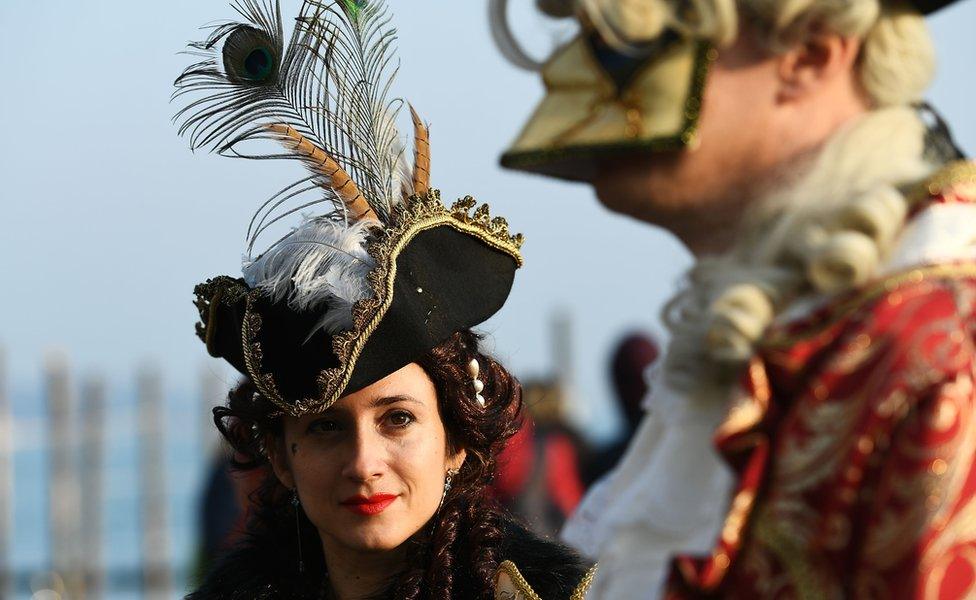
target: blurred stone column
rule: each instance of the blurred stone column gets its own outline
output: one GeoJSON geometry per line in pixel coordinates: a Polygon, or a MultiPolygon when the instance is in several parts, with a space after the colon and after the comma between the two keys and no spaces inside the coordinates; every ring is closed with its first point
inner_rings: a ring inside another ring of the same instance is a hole
{"type": "Polygon", "coordinates": [[[13,463],[13,416],[7,381],[6,358],[4,349],[0,346],[0,598],[9,598],[13,596],[13,575],[10,548],[12,544],[12,514],[14,494],[13,463]]]}
{"type": "Polygon", "coordinates": [[[45,392],[49,423],[49,513],[51,568],[64,582],[66,594],[69,598],[80,598],[83,594],[83,581],[79,561],[81,549],[79,542],[80,497],[75,458],[78,445],[76,421],[73,411],[67,358],[62,352],[51,352],[45,360],[45,392]]]}
{"type": "Polygon", "coordinates": [[[157,367],[150,365],[141,369],[138,376],[138,413],[140,436],[140,481],[142,540],[142,579],[143,597],[151,599],[167,599],[171,597],[171,576],[168,562],[167,501],[165,490],[165,410],[161,376],[157,367]]]}
{"type": "Polygon", "coordinates": [[[83,558],[86,587],[86,598],[102,598],[104,591],[105,567],[102,561],[102,514],[104,474],[104,441],[106,390],[104,382],[101,378],[92,377],[87,379],[82,388],[81,401],[83,440],[80,456],[81,490],[81,537],[84,554],[83,558]]]}
{"type": "Polygon", "coordinates": [[[573,373],[573,343],[572,318],[566,310],[558,310],[551,316],[551,338],[552,346],[553,374],[558,379],[561,386],[566,387],[572,385],[573,373]]]}
{"type": "Polygon", "coordinates": [[[577,397],[575,386],[574,357],[574,341],[573,322],[571,314],[565,310],[556,310],[550,319],[552,351],[552,373],[559,391],[558,412],[561,420],[564,424],[585,430],[585,424],[591,415],[590,399],[577,397]]]}

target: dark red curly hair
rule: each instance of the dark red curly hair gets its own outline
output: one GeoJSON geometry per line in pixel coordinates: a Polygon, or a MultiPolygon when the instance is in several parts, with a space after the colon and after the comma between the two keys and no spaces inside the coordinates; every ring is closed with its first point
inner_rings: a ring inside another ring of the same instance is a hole
{"type": "MultiPolygon", "coordinates": [[[[379,597],[403,600],[425,598],[493,598],[494,577],[501,559],[497,552],[504,534],[501,525],[503,518],[488,490],[496,469],[496,459],[508,439],[519,429],[521,410],[521,384],[496,361],[479,350],[480,337],[470,331],[460,331],[416,361],[435,384],[439,409],[451,451],[466,450],[466,457],[441,508],[428,526],[421,529],[409,543],[416,545],[412,562],[379,597]],[[467,367],[473,358],[478,360],[486,407],[477,404],[467,367]]],[[[275,405],[260,395],[248,380],[231,392],[227,406],[214,409],[214,420],[221,433],[236,452],[235,467],[247,470],[269,467],[267,445],[282,436],[282,424],[275,405]]],[[[289,492],[269,470],[264,483],[252,499],[256,506],[247,531],[272,532],[282,548],[303,547],[307,572],[301,575],[310,591],[318,588],[326,575],[318,533],[299,508],[302,539],[289,544],[288,537],[295,538],[295,509],[289,504],[289,492]]]]}

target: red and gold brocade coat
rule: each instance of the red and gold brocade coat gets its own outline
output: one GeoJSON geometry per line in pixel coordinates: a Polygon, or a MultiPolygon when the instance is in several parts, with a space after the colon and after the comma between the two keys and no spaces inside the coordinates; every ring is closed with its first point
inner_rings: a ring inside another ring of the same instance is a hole
{"type": "MultiPolygon", "coordinates": [[[[738,486],[719,542],[709,559],[681,558],[675,560],[667,598],[914,598],[937,599],[976,598],[976,262],[963,260],[923,266],[893,275],[821,309],[801,321],[775,327],[744,379],[742,396],[716,435],[716,444],[738,473],[738,486]]],[[[976,164],[957,164],[928,185],[931,196],[923,203],[976,203],[976,164]]]]}

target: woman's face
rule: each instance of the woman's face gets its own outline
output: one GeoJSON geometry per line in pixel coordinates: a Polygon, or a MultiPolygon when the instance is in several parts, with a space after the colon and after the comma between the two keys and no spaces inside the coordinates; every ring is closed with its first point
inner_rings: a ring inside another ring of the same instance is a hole
{"type": "Polygon", "coordinates": [[[279,444],[274,460],[276,474],[285,486],[297,489],[304,511],[318,530],[325,545],[361,551],[382,551],[396,548],[422,528],[436,512],[442,497],[447,470],[460,467],[465,452],[450,455],[433,382],[419,365],[411,364],[366,388],[344,397],[323,413],[296,418],[284,417],[283,444],[279,444]]]}

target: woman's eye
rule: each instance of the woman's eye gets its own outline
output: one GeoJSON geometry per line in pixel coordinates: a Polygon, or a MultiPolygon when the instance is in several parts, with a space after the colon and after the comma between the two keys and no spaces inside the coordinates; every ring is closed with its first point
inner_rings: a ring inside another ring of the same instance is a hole
{"type": "Polygon", "coordinates": [[[387,421],[391,426],[402,428],[410,424],[414,419],[413,415],[405,411],[395,411],[387,415],[387,421]]]}

